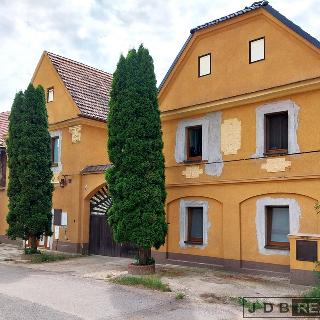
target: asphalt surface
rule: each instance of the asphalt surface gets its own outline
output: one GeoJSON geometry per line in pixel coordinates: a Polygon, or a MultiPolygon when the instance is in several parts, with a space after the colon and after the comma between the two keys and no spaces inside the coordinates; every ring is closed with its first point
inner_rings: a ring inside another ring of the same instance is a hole
{"type": "Polygon", "coordinates": [[[34,270],[22,266],[0,265],[0,320],[31,320],[44,319],[48,320],[109,319],[115,320],[122,319],[130,320],[147,319],[185,320],[204,319],[222,319],[236,319],[226,311],[214,309],[210,310],[210,305],[206,307],[195,305],[186,301],[175,301],[175,293],[167,293],[110,284],[106,281],[77,277],[72,274],[34,270]],[[220,317],[211,317],[218,311],[220,317]]]}
{"type": "Polygon", "coordinates": [[[172,295],[152,291],[142,290],[121,286],[116,286],[106,282],[102,281],[79,278],[64,274],[32,270],[22,267],[0,265],[0,319],[10,320],[15,319],[104,319],[125,319],[128,315],[133,315],[154,309],[162,308],[163,304],[170,305],[172,301],[172,295]]]}

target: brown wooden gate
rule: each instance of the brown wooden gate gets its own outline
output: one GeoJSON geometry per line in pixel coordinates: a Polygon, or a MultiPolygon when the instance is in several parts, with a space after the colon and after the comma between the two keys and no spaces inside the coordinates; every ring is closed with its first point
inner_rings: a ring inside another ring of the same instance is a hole
{"type": "Polygon", "coordinates": [[[111,228],[107,223],[106,218],[106,213],[108,209],[111,205],[111,199],[108,193],[107,187],[105,186],[98,191],[90,200],[90,224],[89,247],[89,254],[110,256],[129,257],[133,257],[136,255],[137,251],[133,245],[127,244],[119,244],[114,241],[111,228]]]}

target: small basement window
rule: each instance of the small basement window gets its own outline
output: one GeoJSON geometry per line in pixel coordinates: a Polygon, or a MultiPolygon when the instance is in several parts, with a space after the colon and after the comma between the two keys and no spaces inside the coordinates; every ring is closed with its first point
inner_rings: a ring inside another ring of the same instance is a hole
{"type": "Polygon", "coordinates": [[[267,235],[266,240],[266,247],[278,247],[289,248],[289,244],[288,235],[290,233],[289,212],[289,206],[266,206],[266,223],[267,221],[266,232],[267,235]]]}
{"type": "Polygon", "coordinates": [[[196,161],[201,161],[202,159],[202,127],[200,124],[199,126],[195,126],[189,127],[186,128],[187,132],[186,136],[187,138],[187,142],[186,140],[187,146],[187,160],[196,161]]]}
{"type": "Polygon", "coordinates": [[[55,137],[51,137],[51,154],[52,166],[58,166],[60,160],[59,149],[59,136],[53,136],[55,137]]]}
{"type": "Polygon", "coordinates": [[[50,88],[48,88],[47,91],[47,102],[52,102],[54,99],[54,88],[52,87],[50,88]]]}
{"type": "Polygon", "coordinates": [[[277,112],[279,113],[265,114],[265,154],[271,154],[288,153],[288,112],[277,112]]]}
{"type": "Polygon", "coordinates": [[[256,39],[249,42],[249,63],[252,63],[260,61],[265,59],[265,39],[264,37],[262,38],[256,39]]]}
{"type": "Polygon", "coordinates": [[[188,226],[188,231],[187,242],[193,244],[203,244],[203,207],[189,207],[188,210],[188,222],[187,220],[188,226]]]}
{"type": "Polygon", "coordinates": [[[198,76],[200,77],[205,76],[211,74],[211,55],[210,53],[199,57],[198,58],[198,76]]]}

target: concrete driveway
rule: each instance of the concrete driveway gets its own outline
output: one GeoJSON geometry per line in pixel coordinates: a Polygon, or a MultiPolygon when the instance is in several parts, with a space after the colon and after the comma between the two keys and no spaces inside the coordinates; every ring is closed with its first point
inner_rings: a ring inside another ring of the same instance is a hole
{"type": "MultiPolygon", "coordinates": [[[[129,320],[152,319],[180,320],[225,319],[242,319],[242,306],[230,302],[229,297],[254,296],[299,296],[307,287],[290,285],[288,279],[260,277],[222,271],[166,265],[157,265],[157,272],[164,282],[168,283],[173,292],[169,293],[137,288],[115,285],[110,282],[110,278],[125,273],[130,259],[95,256],[77,258],[53,263],[16,265],[13,261],[0,261],[0,319],[98,319],[124,319],[129,320]],[[181,300],[175,300],[176,292],[183,292],[187,298],[181,300]]],[[[8,254],[2,253],[4,247],[0,247],[0,257],[5,255],[8,259],[8,254]]]]}

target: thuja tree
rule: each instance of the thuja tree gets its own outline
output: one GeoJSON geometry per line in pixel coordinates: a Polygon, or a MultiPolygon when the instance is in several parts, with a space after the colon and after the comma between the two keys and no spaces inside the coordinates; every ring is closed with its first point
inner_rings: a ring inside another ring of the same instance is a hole
{"type": "Polygon", "coordinates": [[[112,229],[115,240],[121,243],[128,242],[135,245],[139,248],[138,253],[140,264],[146,264],[150,261],[151,247],[159,248],[164,243],[167,230],[164,207],[166,195],[165,186],[163,147],[159,108],[158,106],[156,80],[154,72],[153,60],[147,49],[141,45],[137,51],[133,49],[129,51],[126,57],[121,56],[114,74],[110,103],[110,112],[108,118],[108,151],[110,160],[113,165],[106,173],[106,179],[113,202],[112,206],[108,211],[108,221],[112,229]]]}
{"type": "Polygon", "coordinates": [[[30,240],[33,251],[37,251],[37,241],[43,234],[47,235],[51,235],[51,220],[52,194],[53,188],[51,182],[52,175],[51,168],[51,155],[50,136],[48,130],[48,119],[45,102],[45,96],[43,88],[39,85],[36,89],[31,83],[25,92],[21,92],[17,93],[13,103],[9,121],[9,134],[7,143],[9,174],[8,194],[9,200],[9,212],[7,216],[8,227],[7,234],[10,238],[14,239],[18,237],[26,240],[30,240]]]}

